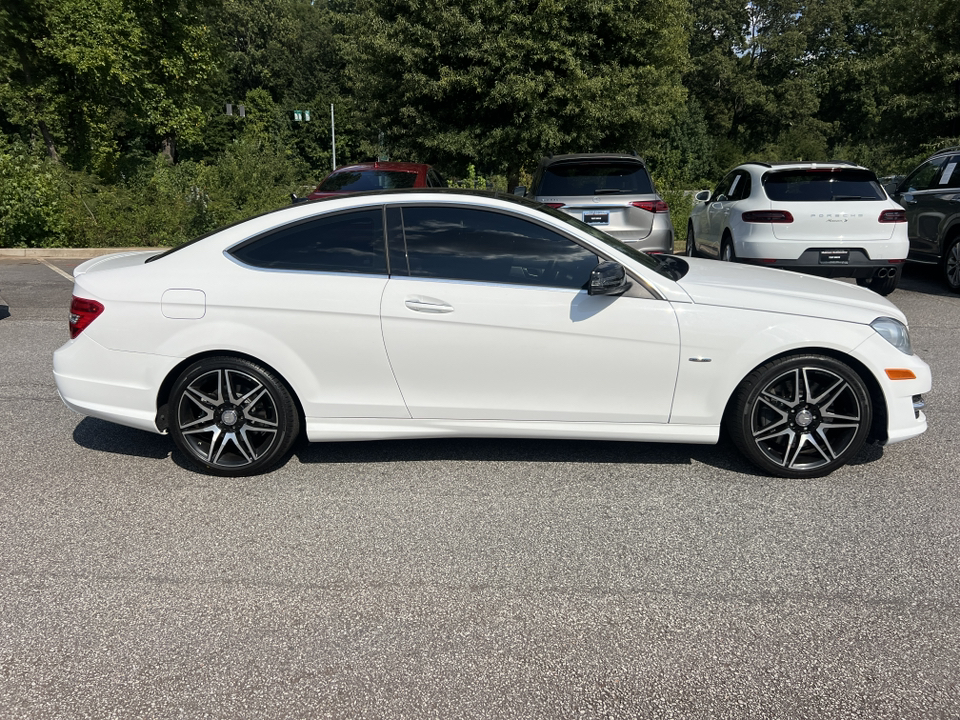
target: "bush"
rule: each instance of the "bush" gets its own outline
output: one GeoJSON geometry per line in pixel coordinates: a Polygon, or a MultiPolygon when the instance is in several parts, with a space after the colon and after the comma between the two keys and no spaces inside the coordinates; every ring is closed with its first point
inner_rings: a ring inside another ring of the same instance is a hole
{"type": "Polygon", "coordinates": [[[56,167],[49,161],[31,157],[22,146],[0,146],[0,247],[57,247],[68,245],[70,241],[70,226],[61,197],[60,184],[56,167]]]}

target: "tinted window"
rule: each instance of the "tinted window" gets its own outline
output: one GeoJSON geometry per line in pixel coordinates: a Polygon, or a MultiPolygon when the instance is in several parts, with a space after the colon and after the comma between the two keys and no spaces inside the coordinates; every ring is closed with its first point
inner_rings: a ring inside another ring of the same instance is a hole
{"type": "Polygon", "coordinates": [[[802,169],[766,173],[763,177],[763,187],[768,197],[773,201],[796,202],[813,202],[855,200],[885,200],[886,196],[874,174],[868,170],[802,169]]]}
{"type": "Polygon", "coordinates": [[[537,195],[559,196],[606,194],[650,194],[654,192],[647,170],[641,165],[635,162],[608,162],[567,163],[552,165],[545,169],[537,195]]]}
{"type": "Polygon", "coordinates": [[[430,277],[504,283],[576,288],[585,287],[592,269],[598,264],[598,256],[559,234],[528,221],[498,212],[455,207],[404,207],[403,222],[410,275],[420,277],[430,277]]]}
{"type": "Polygon", "coordinates": [[[411,188],[415,186],[417,176],[415,172],[375,170],[364,170],[362,171],[347,171],[334,173],[325,179],[317,188],[316,192],[354,192],[376,190],[411,188]]]}
{"type": "Polygon", "coordinates": [[[935,158],[925,163],[915,170],[900,186],[900,192],[911,192],[928,189],[933,186],[934,181],[940,174],[940,170],[945,160],[944,156],[939,158],[935,158]]]}
{"type": "Polygon", "coordinates": [[[737,173],[731,173],[726,176],[716,188],[711,196],[709,202],[715,202],[729,199],[729,192],[735,177],[737,173]]]}
{"type": "Polygon", "coordinates": [[[960,188],[960,171],[958,171],[958,164],[960,164],[960,156],[952,156],[947,161],[938,177],[936,186],[939,188],[948,188],[953,189],[960,188]]]}
{"type": "Polygon", "coordinates": [[[387,272],[382,208],[377,208],[327,216],[285,227],[247,242],[230,252],[242,262],[258,267],[281,269],[383,274],[387,272]]]}
{"type": "Polygon", "coordinates": [[[740,171],[736,175],[728,193],[730,200],[739,200],[749,197],[751,189],[751,178],[748,172],[740,171]]]}

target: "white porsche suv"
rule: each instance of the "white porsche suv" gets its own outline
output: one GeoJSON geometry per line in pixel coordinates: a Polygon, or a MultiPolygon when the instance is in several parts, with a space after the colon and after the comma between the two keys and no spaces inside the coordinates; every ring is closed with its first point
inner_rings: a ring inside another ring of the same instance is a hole
{"type": "Polygon", "coordinates": [[[846,162],[834,162],[746,163],[730,171],[713,192],[698,192],[687,230],[686,254],[799,271],[824,277],[856,279],[857,283],[886,296],[896,289],[909,248],[905,210],[889,198],[872,170],[846,162]]]}

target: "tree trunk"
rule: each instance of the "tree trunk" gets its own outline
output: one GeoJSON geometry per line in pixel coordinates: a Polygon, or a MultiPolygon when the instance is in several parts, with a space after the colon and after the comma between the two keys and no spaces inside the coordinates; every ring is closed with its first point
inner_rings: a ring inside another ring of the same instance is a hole
{"type": "Polygon", "coordinates": [[[162,152],[167,162],[172,165],[175,161],[176,145],[176,138],[172,133],[165,136],[162,141],[162,152]]]}
{"type": "Polygon", "coordinates": [[[54,141],[44,120],[38,119],[37,123],[42,135],[47,152],[50,158],[57,163],[61,165],[61,159],[57,151],[54,141]]]}

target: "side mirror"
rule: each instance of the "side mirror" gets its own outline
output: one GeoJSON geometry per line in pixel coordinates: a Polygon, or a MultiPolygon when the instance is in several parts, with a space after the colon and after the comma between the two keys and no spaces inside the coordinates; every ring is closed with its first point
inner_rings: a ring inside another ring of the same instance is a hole
{"type": "Polygon", "coordinates": [[[518,186],[514,188],[513,193],[514,194],[522,197],[526,195],[527,188],[524,186],[518,186]]]}
{"type": "Polygon", "coordinates": [[[632,283],[627,280],[624,268],[621,264],[613,261],[602,261],[591,272],[588,289],[588,295],[621,295],[631,287],[632,283]]]}
{"type": "Polygon", "coordinates": [[[695,199],[700,202],[706,202],[710,197],[710,190],[704,190],[699,192],[695,195],[695,199]]]}

